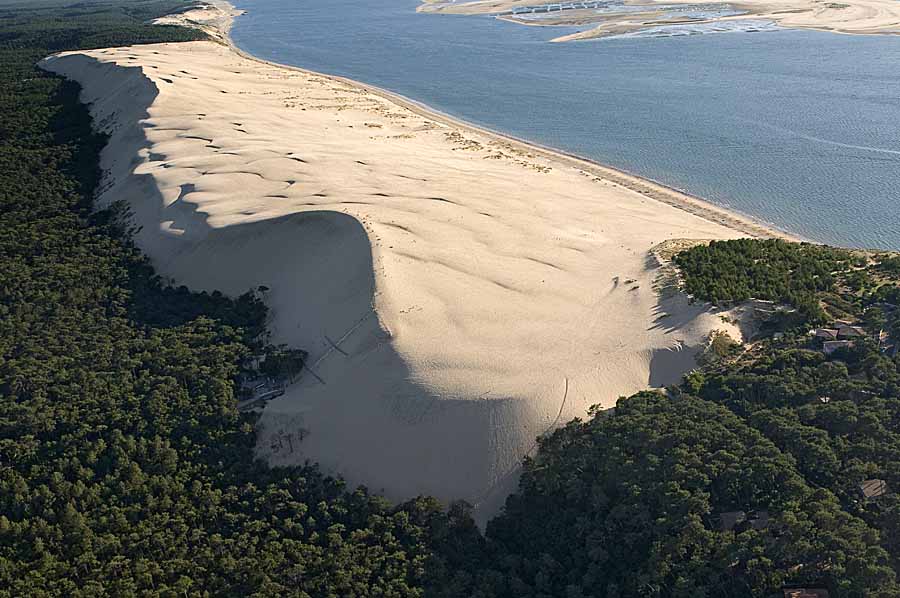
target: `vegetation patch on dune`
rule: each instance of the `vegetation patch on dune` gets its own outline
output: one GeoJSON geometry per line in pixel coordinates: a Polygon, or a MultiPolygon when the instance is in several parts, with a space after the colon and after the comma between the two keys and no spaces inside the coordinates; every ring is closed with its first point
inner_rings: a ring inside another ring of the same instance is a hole
{"type": "Polygon", "coordinates": [[[684,290],[693,297],[717,304],[731,304],[753,299],[768,300],[788,305],[798,310],[803,317],[802,323],[819,324],[833,319],[862,317],[865,310],[885,302],[895,302],[900,296],[897,280],[900,269],[900,258],[893,254],[844,249],[806,243],[794,243],[776,239],[737,239],[698,245],[676,255],[673,260],[681,271],[684,290]]]}

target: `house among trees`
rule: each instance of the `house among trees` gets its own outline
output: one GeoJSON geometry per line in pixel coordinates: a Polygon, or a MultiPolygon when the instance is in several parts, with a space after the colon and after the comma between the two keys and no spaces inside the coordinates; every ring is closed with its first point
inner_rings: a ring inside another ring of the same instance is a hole
{"type": "Polygon", "coordinates": [[[865,330],[858,326],[845,325],[838,328],[838,339],[844,339],[863,338],[867,335],[865,330]]]}
{"type": "Polygon", "coordinates": [[[824,588],[802,587],[793,588],[785,587],[783,589],[783,594],[784,598],[829,598],[829,592],[824,588]]]}
{"type": "Polygon", "coordinates": [[[719,515],[720,523],[720,529],[723,531],[733,531],[736,533],[740,533],[749,529],[761,530],[767,528],[769,524],[769,515],[768,511],[756,511],[752,510],[748,512],[742,511],[724,512],[719,515]]]}
{"type": "Polygon", "coordinates": [[[258,372],[260,368],[260,365],[265,358],[265,354],[253,354],[244,358],[239,364],[242,371],[249,371],[258,372]]]}
{"type": "Polygon", "coordinates": [[[863,338],[867,336],[866,332],[862,327],[851,325],[842,321],[837,321],[841,324],[836,328],[819,328],[811,330],[810,333],[816,341],[822,341],[822,351],[828,356],[838,349],[851,347],[855,339],[863,338]]]}
{"type": "Polygon", "coordinates": [[[881,352],[892,356],[896,354],[896,350],[897,346],[891,337],[891,335],[888,331],[881,329],[878,334],[878,345],[881,352]]]}
{"type": "Polygon", "coordinates": [[[836,329],[819,328],[811,331],[814,337],[823,341],[830,341],[837,340],[839,331],[836,329]]]}
{"type": "Polygon", "coordinates": [[[860,490],[864,499],[868,500],[881,497],[887,494],[887,484],[885,480],[879,479],[871,479],[863,481],[860,485],[860,490]]]}
{"type": "Polygon", "coordinates": [[[242,410],[251,409],[262,406],[265,402],[278,397],[285,393],[285,385],[283,381],[270,376],[260,376],[252,374],[242,374],[239,379],[241,390],[245,400],[239,402],[238,407],[242,410]]]}
{"type": "Polygon", "coordinates": [[[240,377],[241,390],[255,397],[257,397],[271,389],[280,386],[283,390],[284,386],[279,380],[269,376],[262,376],[250,374],[245,374],[240,377]]]}
{"type": "Polygon", "coordinates": [[[847,341],[854,339],[863,338],[867,336],[866,332],[862,327],[846,324],[842,324],[836,328],[821,328],[813,329],[810,333],[815,339],[820,340],[826,343],[841,340],[847,341]]]}
{"type": "Polygon", "coordinates": [[[284,345],[266,347],[263,354],[250,356],[243,361],[241,365],[244,370],[238,377],[240,396],[238,403],[238,410],[247,411],[263,407],[266,402],[285,394],[286,385],[294,382],[296,377],[303,368],[308,355],[306,351],[295,349],[290,349],[284,345]]]}

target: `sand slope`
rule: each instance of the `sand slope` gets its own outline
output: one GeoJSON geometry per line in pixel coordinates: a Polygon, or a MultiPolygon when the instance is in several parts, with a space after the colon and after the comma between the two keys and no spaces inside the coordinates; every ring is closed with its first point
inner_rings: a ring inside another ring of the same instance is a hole
{"type": "Polygon", "coordinates": [[[495,512],[514,483],[517,467],[540,433],[585,412],[592,404],[612,405],[618,396],[674,380],[691,364],[692,351],[721,320],[677,296],[662,300],[652,288],[657,271],[650,247],[670,238],[731,238],[741,233],[611,182],[589,167],[413,111],[347,82],[251,61],[212,41],[99,50],[51,57],[42,66],[80,81],[99,126],[112,135],[102,161],[108,173],[99,202],[126,199],[142,228],[136,240],[162,274],[194,288],[240,293],[259,285],[268,285],[274,340],[310,350],[312,371],[266,408],[261,420],[259,453],[274,465],[319,461],[324,468],[399,500],[421,493],[478,503],[480,518],[495,512]]]}

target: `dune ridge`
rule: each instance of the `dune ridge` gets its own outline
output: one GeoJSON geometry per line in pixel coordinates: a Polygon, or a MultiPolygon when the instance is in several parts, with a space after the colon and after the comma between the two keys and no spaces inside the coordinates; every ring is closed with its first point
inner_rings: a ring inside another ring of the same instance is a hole
{"type": "MultiPolygon", "coordinates": [[[[193,288],[238,293],[265,284],[274,340],[310,350],[310,373],[267,406],[260,420],[258,454],[274,466],[316,461],[328,470],[399,501],[419,494],[473,502],[480,521],[496,512],[515,483],[518,466],[540,433],[649,385],[676,381],[713,328],[740,334],[715,314],[677,294],[658,294],[653,287],[660,273],[653,247],[668,240],[733,238],[747,233],[714,221],[726,214],[687,197],[679,208],[673,192],[646,182],[633,191],[627,175],[442,119],[345,80],[252,60],[214,42],[189,42],[67,53],[46,59],[41,66],[80,82],[98,127],[111,135],[101,161],[106,173],[98,203],[126,199],[139,226],[136,241],[162,275],[193,288]],[[666,192],[669,204],[652,198],[666,192]]],[[[766,235],[765,228],[748,222],[750,231],[766,235]]]]}

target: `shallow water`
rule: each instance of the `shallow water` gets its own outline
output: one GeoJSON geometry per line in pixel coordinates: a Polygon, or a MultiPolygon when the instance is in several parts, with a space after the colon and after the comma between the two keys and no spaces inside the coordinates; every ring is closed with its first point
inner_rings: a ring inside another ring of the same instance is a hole
{"type": "Polygon", "coordinates": [[[767,31],[776,31],[780,28],[771,21],[756,19],[741,19],[728,21],[705,23],[685,23],[653,26],[647,28],[611,36],[607,39],[663,37],[669,37],[695,35],[703,35],[717,33],[755,33],[767,31]]]}
{"type": "Polygon", "coordinates": [[[250,12],[237,19],[232,35],[239,47],[262,58],[344,76],[383,87],[483,126],[570,151],[676,187],[814,240],[843,245],[900,249],[900,36],[856,36],[793,30],[632,37],[555,45],[547,41],[576,28],[523,26],[488,17],[417,14],[415,0],[238,0],[237,6],[250,12]]]}

